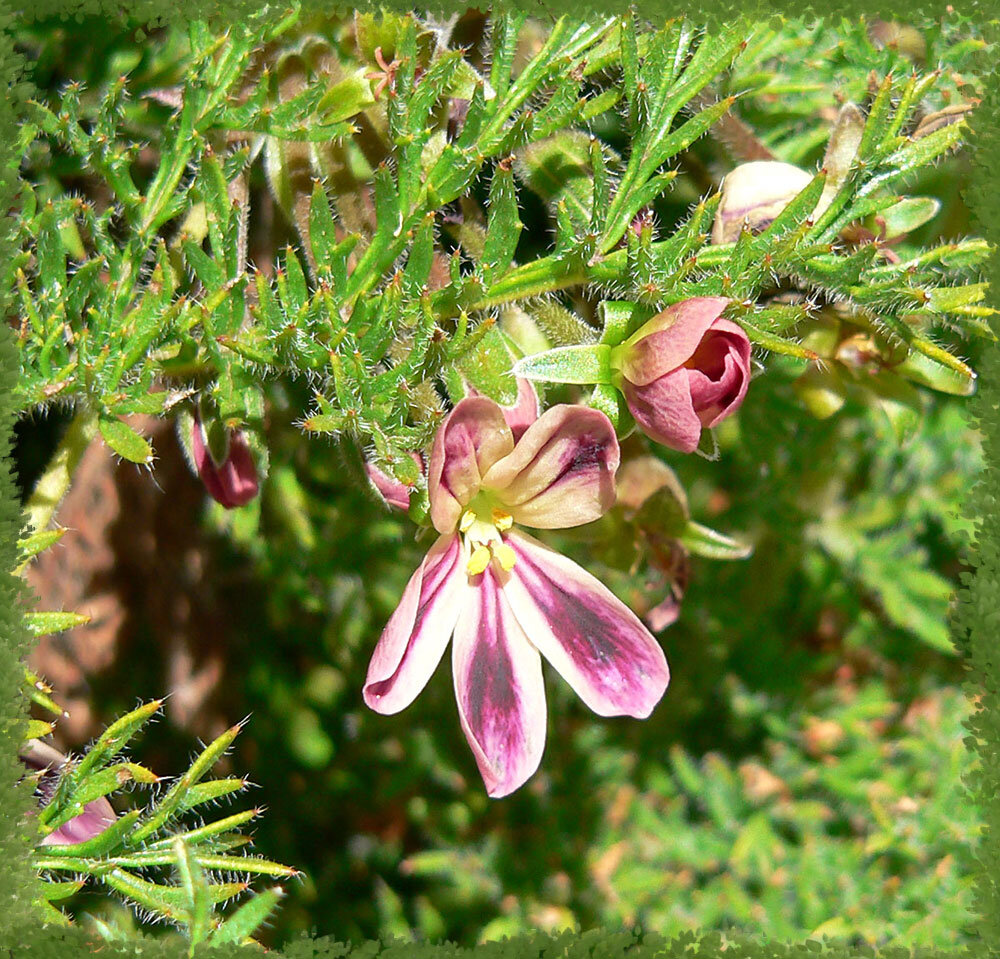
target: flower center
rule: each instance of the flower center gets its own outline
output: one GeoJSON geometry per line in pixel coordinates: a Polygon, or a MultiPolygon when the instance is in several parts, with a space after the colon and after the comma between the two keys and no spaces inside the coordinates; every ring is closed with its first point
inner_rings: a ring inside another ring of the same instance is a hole
{"type": "Polygon", "coordinates": [[[503,570],[508,571],[513,567],[516,557],[513,548],[503,541],[502,534],[512,527],[513,521],[511,515],[502,509],[494,507],[480,512],[470,507],[463,513],[459,525],[459,531],[463,536],[467,554],[467,572],[472,576],[483,572],[494,558],[503,570]],[[488,520],[480,516],[489,516],[488,520]]]}

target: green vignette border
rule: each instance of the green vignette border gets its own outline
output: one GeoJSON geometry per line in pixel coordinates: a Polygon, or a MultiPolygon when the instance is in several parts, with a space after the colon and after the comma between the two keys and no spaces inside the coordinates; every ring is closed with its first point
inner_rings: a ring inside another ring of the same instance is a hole
{"type": "MultiPolygon", "coordinates": [[[[10,455],[15,417],[11,391],[18,371],[12,329],[4,322],[0,327],[0,796],[0,956],[48,959],[99,951],[104,955],[181,956],[177,945],[151,939],[120,943],[89,943],[77,927],[40,926],[30,904],[35,877],[18,823],[32,803],[30,790],[15,786],[22,771],[15,752],[27,714],[20,695],[20,661],[30,646],[21,616],[30,601],[20,579],[12,574],[22,518],[10,455]]],[[[979,799],[985,826],[977,850],[980,867],[975,886],[976,932],[983,951],[1000,942],[1000,657],[991,654],[995,635],[1000,629],[1000,381],[1000,349],[985,354],[977,392],[968,409],[983,435],[986,468],[965,504],[965,515],[977,523],[969,559],[972,570],[965,578],[952,619],[953,637],[966,657],[968,695],[979,698],[980,707],[969,719],[967,745],[976,751],[980,765],[966,784],[979,799]]],[[[615,930],[533,935],[463,950],[451,945],[387,943],[342,944],[331,938],[295,940],[276,955],[296,959],[389,959],[411,959],[466,955],[504,959],[522,956],[678,957],[724,950],[740,959],[875,956],[875,950],[816,942],[786,944],[761,941],[750,928],[724,945],[720,933],[684,935],[670,942],[654,934],[639,935],[615,930]]],[[[0,102],[0,206],[5,220],[0,232],[1,306],[7,308],[8,274],[12,254],[19,157],[10,149],[16,142],[18,106],[29,95],[23,59],[14,54],[10,29],[24,11],[7,0],[0,0],[0,66],[8,92],[0,102]]],[[[974,175],[964,194],[982,232],[996,247],[987,267],[993,305],[1000,307],[1000,193],[994,186],[1000,176],[1000,82],[994,80],[971,120],[974,175]]],[[[700,0],[695,11],[677,0],[640,0],[635,5],[641,16],[658,17],[693,13],[710,26],[737,16],[766,21],[776,14],[812,20],[814,13],[809,0],[700,0]]],[[[168,0],[139,0],[116,4],[103,0],[34,0],[32,16],[91,14],[144,24],[178,16],[178,7],[168,0]]],[[[944,5],[930,0],[847,1],[837,5],[840,16],[935,16],[944,5]]],[[[626,9],[623,0],[519,0],[513,5],[541,17],[626,9]]],[[[223,25],[258,5],[247,0],[197,0],[184,4],[184,14],[223,25]]],[[[1000,3],[975,2],[968,5],[981,20],[987,39],[1000,42],[1000,3]]],[[[434,0],[426,8],[446,13],[487,4],[434,0]]],[[[213,949],[213,956],[260,955],[260,951],[236,946],[213,949]]],[[[414,5],[390,0],[381,5],[405,11],[414,5]]],[[[909,955],[908,950],[894,949],[877,953],[884,957],[909,955]]],[[[319,6],[318,0],[305,0],[303,7],[319,6]]]]}

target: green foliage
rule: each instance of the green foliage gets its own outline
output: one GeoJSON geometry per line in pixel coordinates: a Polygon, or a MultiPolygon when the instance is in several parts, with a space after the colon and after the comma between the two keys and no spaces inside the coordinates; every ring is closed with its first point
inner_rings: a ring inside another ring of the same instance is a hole
{"type": "MultiPolygon", "coordinates": [[[[67,898],[89,879],[130,902],[151,919],[165,920],[183,929],[192,947],[203,941],[246,941],[267,917],[283,890],[278,887],[252,897],[224,920],[215,909],[248,891],[250,880],[221,879],[217,876],[294,877],[296,870],[261,857],[234,852],[251,840],[238,830],[260,814],[259,808],[192,825],[184,823],[183,814],[247,788],[246,780],[201,780],[232,744],[242,724],[232,728],[208,745],[169,789],[143,807],[126,812],[100,834],[76,844],[39,846],[34,857],[36,867],[53,878],[45,888],[50,902],[67,898]],[[73,875],[75,888],[69,889],[58,876],[73,875]],[[164,873],[173,869],[173,881],[164,873]]],[[[124,785],[159,783],[159,777],[138,763],[113,761],[160,709],[162,702],[153,700],[111,724],[79,760],[64,767],[53,796],[38,815],[38,832],[43,837],[82,813],[86,804],[120,791],[124,785]]]]}
{"type": "MultiPolygon", "coordinates": [[[[40,84],[23,133],[21,251],[14,270],[24,416],[72,407],[76,417],[30,503],[25,562],[63,536],[46,528],[85,445],[98,435],[121,459],[154,469],[157,457],[135,416],[204,416],[249,434],[263,481],[260,497],[241,509],[204,514],[218,551],[204,575],[220,586],[231,631],[221,703],[229,715],[255,714],[252,746],[233,728],[205,748],[183,775],[85,846],[37,848],[52,902],[81,917],[80,878],[181,929],[191,947],[256,937],[283,892],[265,889],[223,917],[218,908],[247,889],[232,876],[293,876],[292,868],[239,852],[258,809],[198,821],[210,806],[246,788],[244,777],[205,778],[226,751],[265,788],[271,813],[258,826],[259,847],[304,871],[277,913],[274,941],[306,928],[358,940],[383,934],[471,941],[542,927],[634,922],[663,931],[750,925],[777,939],[827,933],[870,943],[963,943],[975,812],[958,793],[964,701],[953,690],[962,673],[944,626],[967,531],[955,517],[980,455],[960,411],[982,352],[996,343],[980,269],[993,250],[970,232],[959,198],[967,108],[979,95],[991,53],[958,14],[886,43],[877,23],[728,27],[712,36],[683,20],[644,25],[628,17],[544,25],[510,12],[444,26],[415,14],[327,18],[293,9],[280,22],[254,16],[223,35],[168,26],[144,43],[122,33],[83,45],[79,26],[43,24],[21,32],[40,84]],[[372,647],[424,550],[408,518],[386,512],[364,481],[363,458],[414,487],[410,517],[425,527],[426,493],[411,451],[425,451],[446,409],[470,387],[508,404],[517,394],[512,368],[554,384],[545,399],[589,402],[612,417],[627,461],[649,453],[609,377],[608,354],[665,305],[696,295],[726,295],[762,366],[739,413],[708,436],[703,457],[670,458],[688,498],[550,537],[644,615],[674,589],[684,595],[680,619],[661,637],[674,673],[668,696],[646,724],[597,721],[555,680],[543,772],[503,804],[486,800],[456,721],[452,685],[439,675],[404,717],[374,717],[359,696],[372,647]],[[819,170],[765,230],[711,243],[721,178],[740,161],[770,157],[819,170]],[[668,539],[690,564],[690,577],[673,575],[668,539]]],[[[153,776],[123,754],[158,706],[128,707],[164,687],[147,662],[126,663],[102,713],[122,716],[66,772],[56,796],[37,819],[41,837],[91,801],[153,776]]],[[[73,612],[34,612],[28,624],[39,636],[82,622],[73,612]]],[[[107,911],[88,920],[105,937],[135,937],[132,921],[107,911]]],[[[29,676],[26,692],[40,708],[59,711],[41,680],[29,676]]]]}

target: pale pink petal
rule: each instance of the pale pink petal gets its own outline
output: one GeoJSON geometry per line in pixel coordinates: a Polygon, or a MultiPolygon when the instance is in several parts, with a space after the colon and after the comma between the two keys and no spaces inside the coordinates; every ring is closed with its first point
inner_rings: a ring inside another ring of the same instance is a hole
{"type": "Polygon", "coordinates": [[[495,798],[506,796],[524,784],[538,768],[544,748],[546,728],[546,707],[541,662],[538,652],[526,638],[511,610],[492,565],[478,578],[478,584],[469,590],[456,628],[452,653],[454,683],[461,724],[475,758],[489,795],[495,798]]]}
{"type": "Polygon", "coordinates": [[[366,704],[375,711],[388,715],[398,712],[410,705],[424,687],[438,665],[454,629],[463,590],[469,589],[459,534],[440,536],[406,586],[400,602],[381,635],[370,662],[363,693],[366,704]]]}
{"type": "Polygon", "coordinates": [[[500,407],[506,422],[511,430],[516,443],[532,423],[540,417],[540,404],[536,388],[530,380],[518,378],[517,382],[518,390],[518,395],[514,405],[510,407],[500,407]]]}
{"type": "MultiPolygon", "coordinates": [[[[500,406],[501,411],[508,426],[512,432],[515,443],[525,431],[540,415],[540,403],[536,388],[530,379],[517,378],[518,394],[513,406],[500,406]]],[[[467,395],[471,397],[483,395],[469,385],[467,395]]]]}
{"type": "Polygon", "coordinates": [[[528,638],[592,710],[602,716],[628,715],[645,719],[664,694],[670,678],[664,651],[636,615],[599,581],[569,559],[522,533],[511,533],[506,539],[516,553],[516,561],[504,590],[514,614],[528,638]]]}
{"type": "Polygon", "coordinates": [[[428,471],[428,490],[431,520],[441,534],[455,531],[463,510],[480,489],[482,477],[496,461],[508,454],[514,447],[513,437],[498,404],[485,397],[468,397],[458,403],[439,428],[435,438],[428,471]]]}
{"type": "Polygon", "coordinates": [[[696,351],[704,335],[730,301],[722,297],[695,297],[672,305],[651,320],[626,342],[632,346],[624,352],[622,371],[627,381],[639,386],[644,386],[686,363],[696,351]]]}
{"type": "Polygon", "coordinates": [[[620,457],[618,442],[612,424],[602,412],[578,405],[559,405],[549,409],[526,430],[512,452],[494,465],[483,478],[484,487],[496,492],[517,523],[538,528],[566,528],[590,522],[600,517],[613,505],[615,498],[614,480],[620,457]]]}
{"type": "Polygon", "coordinates": [[[693,452],[697,447],[700,439],[702,424],[693,406],[688,370],[680,369],[666,375],[646,385],[637,387],[625,380],[622,388],[629,409],[642,432],[655,441],[671,448],[687,453],[693,452]]]}

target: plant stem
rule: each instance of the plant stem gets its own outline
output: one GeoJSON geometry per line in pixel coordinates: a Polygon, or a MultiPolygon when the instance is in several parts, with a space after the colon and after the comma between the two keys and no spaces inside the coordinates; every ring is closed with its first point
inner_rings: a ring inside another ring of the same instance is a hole
{"type": "Polygon", "coordinates": [[[37,482],[26,505],[26,517],[29,534],[43,530],[48,526],[59,504],[69,489],[73,474],[84,452],[96,434],[98,417],[96,411],[87,407],[78,411],[42,475],[37,482]]]}

